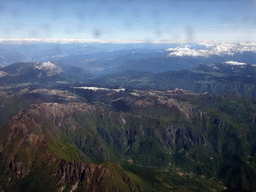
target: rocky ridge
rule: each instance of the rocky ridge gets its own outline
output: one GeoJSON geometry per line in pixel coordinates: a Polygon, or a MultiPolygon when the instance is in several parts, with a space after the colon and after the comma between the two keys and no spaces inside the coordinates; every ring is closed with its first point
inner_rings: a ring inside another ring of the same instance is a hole
{"type": "MultiPolygon", "coordinates": [[[[47,126],[42,122],[52,117],[56,119],[56,123],[61,123],[57,119],[71,113],[75,110],[81,110],[86,111],[95,110],[95,107],[91,107],[89,104],[78,105],[78,103],[71,103],[64,109],[63,105],[44,103],[39,103],[41,104],[32,105],[30,109],[22,111],[10,120],[3,129],[0,130],[0,157],[1,163],[4,167],[7,177],[10,182],[15,179],[23,179],[36,170],[40,168],[47,169],[54,169],[51,173],[52,177],[56,182],[57,186],[59,186],[59,191],[62,191],[66,188],[71,188],[71,191],[81,191],[82,189],[90,191],[137,191],[137,188],[134,183],[124,172],[120,166],[110,163],[103,165],[82,162],[62,160],[60,156],[56,155],[49,145],[52,145],[44,126],[47,126]],[[119,176],[121,180],[116,181],[119,176]]],[[[88,161],[85,159],[79,159],[83,161],[88,161]]]]}
{"type": "MultiPolygon", "coordinates": [[[[243,147],[239,144],[242,139],[250,139],[250,135],[243,130],[234,126],[237,119],[233,117],[236,109],[243,101],[247,107],[245,112],[239,109],[239,116],[243,117],[240,125],[256,126],[253,122],[253,106],[246,101],[231,95],[216,96],[209,93],[198,94],[185,90],[176,89],[167,91],[145,90],[124,90],[119,92],[108,90],[89,91],[97,95],[97,100],[86,102],[86,96],[82,98],[84,93],[76,96],[74,101],[62,103],[37,101],[21,111],[7,122],[0,132],[0,160],[10,184],[16,179],[21,180],[27,179],[31,174],[38,173],[47,172],[58,187],[58,190],[80,191],[84,189],[91,191],[103,190],[116,191],[140,191],[139,185],[124,172],[117,164],[109,163],[101,163],[110,161],[122,164],[132,164],[150,167],[154,166],[173,167],[182,166],[184,170],[206,175],[210,177],[214,174],[211,170],[216,169],[222,155],[240,153],[243,147]],[[229,143],[233,143],[237,147],[233,148],[229,143]],[[201,104],[207,102],[206,106],[201,104]]],[[[61,94],[64,98],[76,93],[66,94],[62,91],[40,90],[31,92],[41,94],[61,94]]],[[[17,94],[24,94],[28,95],[31,91],[23,89],[17,94]]],[[[253,148],[248,140],[248,149],[253,148]]],[[[248,155],[252,153],[248,150],[243,152],[248,155]]]]}

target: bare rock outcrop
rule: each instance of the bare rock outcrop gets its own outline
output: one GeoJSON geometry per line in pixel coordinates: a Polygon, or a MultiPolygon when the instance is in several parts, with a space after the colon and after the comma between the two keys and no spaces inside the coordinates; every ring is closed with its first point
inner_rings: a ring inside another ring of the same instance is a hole
{"type": "Polygon", "coordinates": [[[135,186],[134,182],[128,176],[121,167],[117,164],[112,163],[100,164],[92,164],[94,163],[87,164],[73,161],[69,161],[63,160],[60,165],[60,168],[57,174],[56,174],[58,185],[65,186],[60,189],[64,190],[67,184],[71,185],[74,191],[79,190],[96,192],[97,191],[111,191],[115,192],[128,191],[139,191],[139,186],[135,186]]]}

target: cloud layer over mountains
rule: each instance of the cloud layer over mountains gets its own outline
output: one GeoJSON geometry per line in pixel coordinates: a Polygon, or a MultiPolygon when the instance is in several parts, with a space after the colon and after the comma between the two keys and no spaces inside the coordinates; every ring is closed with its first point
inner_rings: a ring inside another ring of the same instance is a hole
{"type": "Polygon", "coordinates": [[[199,57],[197,56],[206,57],[217,55],[217,56],[226,55],[234,55],[235,53],[252,52],[256,52],[256,46],[253,44],[239,43],[211,43],[201,43],[198,45],[202,45],[206,47],[203,49],[195,49],[190,47],[192,46],[188,45],[184,45],[173,48],[166,49],[166,51],[168,51],[172,52],[167,55],[170,56],[180,56],[178,57],[187,56],[199,57]]]}

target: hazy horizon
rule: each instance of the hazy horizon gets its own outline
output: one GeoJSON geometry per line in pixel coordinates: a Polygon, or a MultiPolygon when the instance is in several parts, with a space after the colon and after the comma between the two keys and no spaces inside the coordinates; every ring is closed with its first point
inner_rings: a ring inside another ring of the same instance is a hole
{"type": "Polygon", "coordinates": [[[47,0],[42,2],[38,1],[22,0],[5,0],[0,2],[1,27],[0,34],[0,39],[53,39],[84,39],[104,42],[142,42],[202,42],[200,41],[231,42],[256,41],[256,4],[255,0],[231,0],[217,1],[209,0],[203,1],[163,0],[159,1],[129,0],[124,1],[118,0],[109,0],[87,1],[83,0],[69,1],[51,1],[47,0]]]}

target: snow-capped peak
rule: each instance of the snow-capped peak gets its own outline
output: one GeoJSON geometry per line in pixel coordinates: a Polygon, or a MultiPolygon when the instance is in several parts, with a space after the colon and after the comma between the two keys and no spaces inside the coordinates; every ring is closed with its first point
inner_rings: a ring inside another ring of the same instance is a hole
{"type": "Polygon", "coordinates": [[[42,70],[43,69],[53,69],[58,67],[52,63],[48,61],[49,62],[37,62],[35,66],[35,68],[42,70]]]}
{"type": "Polygon", "coordinates": [[[47,75],[47,76],[51,76],[60,74],[60,73],[64,71],[59,67],[52,63],[48,61],[49,62],[38,62],[33,66],[37,69],[46,71],[47,75]]]}

